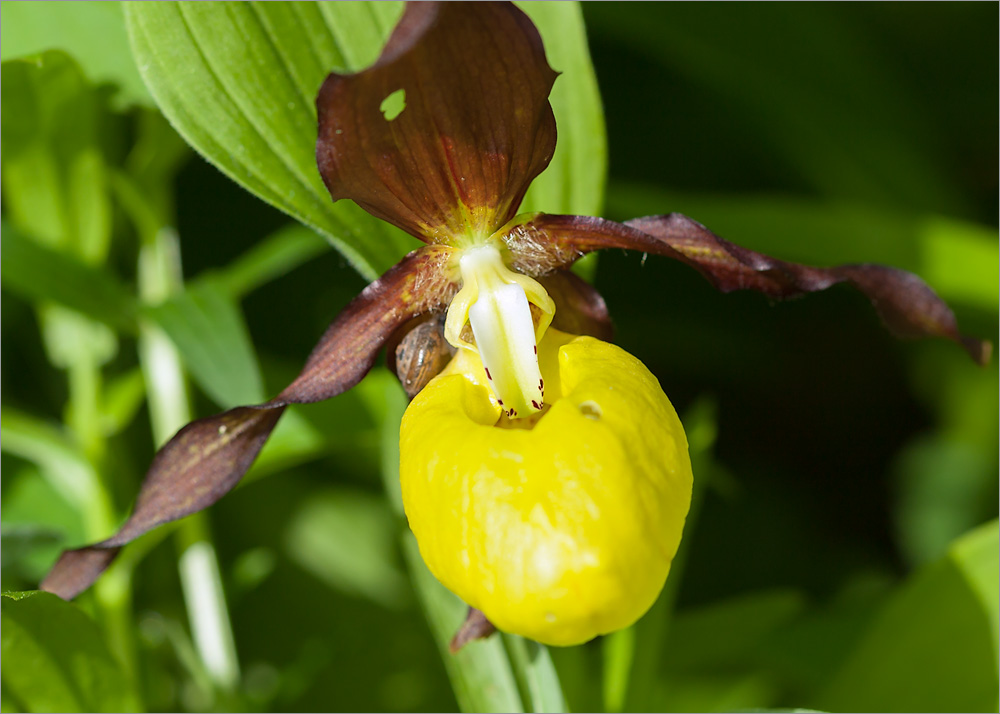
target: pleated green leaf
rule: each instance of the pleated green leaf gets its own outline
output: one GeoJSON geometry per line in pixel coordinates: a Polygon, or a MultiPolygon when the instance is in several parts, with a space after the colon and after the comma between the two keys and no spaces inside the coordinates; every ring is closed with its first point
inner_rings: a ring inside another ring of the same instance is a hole
{"type": "Polygon", "coordinates": [[[820,707],[826,711],[996,711],[998,702],[998,626],[1000,606],[1000,544],[997,521],[993,520],[956,540],[945,557],[919,570],[888,602],[820,699],[820,707]]]}
{"type": "Polygon", "coordinates": [[[109,0],[92,0],[85,2],[70,0],[55,0],[46,3],[24,2],[3,3],[0,27],[0,59],[6,60],[50,50],[62,50],[77,59],[90,81],[98,84],[109,83],[117,89],[115,100],[120,105],[135,104],[153,107],[153,102],[140,77],[131,56],[120,3],[109,0]]]}
{"type": "Polygon", "coordinates": [[[26,58],[6,61],[2,66],[2,174],[5,217],[15,226],[51,248],[74,255],[91,265],[101,263],[107,254],[111,233],[111,207],[106,185],[105,165],[100,146],[99,130],[104,113],[103,101],[98,92],[89,84],[74,60],[64,53],[53,51],[26,58]]]}
{"type": "Polygon", "coordinates": [[[596,79],[588,48],[585,28],[579,4],[574,2],[522,2],[517,5],[528,14],[542,35],[548,60],[553,69],[561,73],[555,83],[550,99],[557,122],[558,136],[555,154],[547,169],[532,183],[521,207],[522,212],[540,211],[566,214],[599,215],[602,211],[607,169],[607,149],[603,110],[596,79]]]}
{"type": "Polygon", "coordinates": [[[418,244],[411,237],[369,217],[350,202],[332,203],[315,167],[316,114],[314,103],[318,88],[330,70],[358,70],[375,59],[402,6],[398,3],[207,3],[127,3],[126,20],[138,66],[159,107],[183,137],[221,171],[264,200],[320,232],[333,243],[366,278],[373,279],[418,244]]]}
{"type": "Polygon", "coordinates": [[[48,592],[4,593],[0,598],[2,629],[3,683],[6,695],[12,695],[29,711],[81,711],[104,712],[137,710],[138,702],[127,678],[105,644],[97,625],[77,607],[48,592]]]}
{"type": "Polygon", "coordinates": [[[135,300],[120,281],[112,274],[100,268],[87,265],[72,255],[51,248],[38,241],[30,239],[5,221],[2,225],[3,238],[1,267],[3,287],[31,302],[51,301],[65,306],[110,326],[130,331],[135,329],[135,300]]]}

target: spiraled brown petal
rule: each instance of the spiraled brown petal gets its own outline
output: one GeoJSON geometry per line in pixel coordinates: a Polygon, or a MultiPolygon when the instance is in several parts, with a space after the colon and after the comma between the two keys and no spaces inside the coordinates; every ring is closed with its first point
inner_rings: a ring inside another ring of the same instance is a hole
{"type": "Polygon", "coordinates": [[[120,547],[161,524],[187,516],[212,505],[236,485],[253,462],[287,405],[309,403],[333,397],[355,386],[371,368],[383,343],[400,324],[417,314],[446,305],[455,291],[448,275],[449,248],[427,247],[415,251],[367,288],[346,307],[326,331],[298,377],[274,399],[262,405],[233,408],[221,414],[192,422],[179,431],[155,456],[138,495],[132,515],[112,537],[91,546],[64,552],[40,587],[68,600],[89,587],[112,561],[120,547]]]}
{"type": "Polygon", "coordinates": [[[557,74],[547,64],[540,36],[530,20],[511,3],[410,2],[378,61],[370,68],[354,75],[330,74],[316,99],[319,118],[317,157],[320,172],[334,200],[350,198],[370,213],[396,225],[426,242],[453,244],[454,238],[471,235],[488,236],[513,216],[531,180],[546,167],[554,151],[557,129],[547,97],[557,74]],[[406,105],[398,115],[383,111],[383,101],[401,91],[406,105]]]}
{"type": "Polygon", "coordinates": [[[663,255],[683,261],[696,269],[721,291],[754,290],[775,298],[788,298],[822,290],[839,283],[850,283],[869,297],[888,329],[899,337],[944,337],[958,343],[980,364],[988,364],[992,349],[991,343],[960,335],[953,312],[919,277],[901,270],[879,265],[865,264],[818,268],[783,261],[746,249],[722,239],[697,222],[679,213],[637,219],[621,224],[597,218],[535,214],[513,228],[505,239],[515,258],[514,267],[530,274],[537,274],[568,265],[587,252],[607,248],[622,248],[663,255]]]}

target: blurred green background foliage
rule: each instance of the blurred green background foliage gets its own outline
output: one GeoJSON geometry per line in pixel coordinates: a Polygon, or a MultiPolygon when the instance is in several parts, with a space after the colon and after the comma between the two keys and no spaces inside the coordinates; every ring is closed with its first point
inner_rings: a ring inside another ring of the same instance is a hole
{"type": "MultiPolygon", "coordinates": [[[[980,369],[951,343],[896,341],[883,330],[866,299],[845,287],[777,305],[755,294],[720,295],[685,265],[612,251],[599,257],[595,280],[614,316],[617,340],[655,373],[689,429],[698,491],[683,550],[660,603],[632,629],[576,648],[549,651],[511,637],[473,645],[459,659],[437,654],[462,609],[427,583],[392,498],[396,430],[404,398],[382,368],[342,398],[292,411],[243,486],[205,513],[134,543],[96,588],[69,607],[46,594],[3,596],[3,710],[437,710],[491,708],[670,711],[789,707],[885,711],[998,710],[998,376],[996,360],[980,369]]],[[[297,195],[269,168],[267,151],[312,154],[309,108],[288,114],[304,130],[218,149],[211,160],[271,203],[249,193],[188,147],[159,112],[160,105],[206,154],[218,128],[193,89],[197,73],[153,76],[171,63],[156,41],[174,9],[128,11],[140,73],[118,3],[2,4],[3,99],[2,422],[3,590],[31,591],[63,549],[106,537],[126,514],[155,447],[188,419],[270,396],[291,380],[326,325],[367,282],[411,244],[344,205],[307,204],[319,176],[306,176],[297,195]],[[341,243],[344,254],[270,204],[280,206],[341,243]]],[[[536,210],[595,212],[615,220],[679,210],[742,246],[803,263],[883,262],[918,273],[954,308],[964,332],[996,342],[998,324],[997,7],[986,3],[799,4],[597,3],[570,10],[523,4],[539,23],[556,70],[562,173],[529,196],[536,210]],[[602,103],[591,95],[588,44],[602,103]]],[[[328,62],[360,68],[373,59],[398,7],[367,14],[328,62]]],[[[306,8],[333,31],[354,14],[306,8]]],[[[248,42],[219,32],[218,48],[248,42]]]]}

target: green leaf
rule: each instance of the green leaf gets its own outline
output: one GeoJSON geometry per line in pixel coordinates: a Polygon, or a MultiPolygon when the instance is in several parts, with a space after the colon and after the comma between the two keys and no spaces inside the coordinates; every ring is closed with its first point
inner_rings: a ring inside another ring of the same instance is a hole
{"type": "Polygon", "coordinates": [[[799,592],[788,590],[772,590],[752,593],[718,602],[682,613],[673,622],[668,649],[664,654],[664,666],[674,671],[734,667],[748,662],[765,638],[801,615],[805,609],[805,599],[799,592]]]}
{"type": "Polygon", "coordinates": [[[2,8],[2,22],[0,26],[0,59],[4,60],[36,54],[48,50],[62,50],[77,60],[89,79],[96,84],[110,83],[119,89],[117,104],[135,103],[153,107],[153,102],[137,70],[131,55],[120,2],[92,1],[87,2],[67,1],[56,1],[44,3],[22,2],[3,3],[2,8]]]}
{"type": "Polygon", "coordinates": [[[339,488],[310,495],[293,515],[285,535],[285,545],[290,558],[334,589],[366,597],[387,607],[398,608],[407,601],[406,579],[398,559],[395,520],[385,499],[376,497],[355,489],[339,488]]]}
{"type": "MultiPolygon", "coordinates": [[[[379,427],[385,408],[385,386],[396,380],[386,369],[376,367],[353,389],[337,398],[303,408],[296,405],[289,407],[242,483],[248,483],[264,475],[286,470],[292,466],[324,456],[332,458],[343,468],[360,472],[372,472],[378,469],[381,431],[379,427]]],[[[297,369],[269,372],[268,382],[286,384],[294,379],[297,369]]]]}
{"type": "Polygon", "coordinates": [[[997,520],[980,527],[954,542],[947,556],[918,571],[888,603],[818,702],[823,710],[914,711],[997,711],[998,701],[998,628],[1000,624],[1000,537],[997,520]]]}
{"type": "Polygon", "coordinates": [[[973,223],[935,216],[921,220],[917,227],[922,270],[928,282],[936,287],[939,292],[953,300],[989,309],[996,309],[1000,292],[1000,251],[997,230],[973,223]]]}
{"type": "Polygon", "coordinates": [[[27,464],[15,469],[5,460],[5,478],[2,504],[3,510],[2,533],[2,568],[4,589],[24,587],[28,583],[38,583],[57,558],[63,546],[68,543],[81,543],[86,541],[80,514],[42,474],[34,464],[27,464]],[[23,583],[17,580],[13,583],[8,579],[12,576],[23,579],[23,583]]]}
{"type": "Polygon", "coordinates": [[[97,142],[103,108],[98,95],[87,82],[73,60],[61,52],[47,52],[28,59],[7,61],[2,64],[2,178],[6,217],[17,227],[55,249],[71,253],[91,264],[103,262],[109,245],[111,230],[110,202],[106,188],[104,161],[97,142]]]}
{"type": "Polygon", "coordinates": [[[31,302],[51,301],[62,305],[112,327],[128,331],[135,331],[135,300],[115,276],[105,270],[87,265],[71,254],[61,252],[29,238],[5,221],[2,225],[3,241],[0,268],[3,287],[31,302]]]}
{"type": "Polygon", "coordinates": [[[375,60],[401,8],[401,3],[163,3],[127,3],[126,18],[135,55],[145,80],[158,105],[180,134],[215,166],[256,195],[314,229],[330,240],[366,278],[373,279],[418,244],[413,238],[369,216],[349,202],[332,203],[315,166],[316,117],[314,103],[319,86],[331,70],[358,70],[375,60]]]}
{"type": "Polygon", "coordinates": [[[187,368],[202,389],[220,406],[228,408],[238,405],[260,403],[266,399],[258,364],[240,308],[233,298],[215,281],[208,279],[199,281],[180,294],[159,305],[147,308],[143,311],[161,327],[178,349],[187,368]]]}
{"type": "MultiPolygon", "coordinates": [[[[318,429],[303,417],[301,413],[293,409],[289,409],[280,421],[255,462],[240,484],[245,485],[263,476],[287,471],[294,466],[323,456],[331,451],[331,435],[318,429]]],[[[352,432],[346,437],[357,437],[352,432]]]]}
{"type": "Polygon", "coordinates": [[[996,312],[1000,294],[1000,254],[996,229],[940,216],[896,212],[851,202],[828,202],[769,196],[683,194],[641,184],[620,185],[609,193],[609,213],[619,219],[678,211],[702,223],[726,240],[786,260],[816,265],[869,262],[891,265],[919,274],[944,299],[996,312]]]}
{"type": "Polygon", "coordinates": [[[111,523],[115,520],[99,477],[93,466],[68,436],[54,426],[6,406],[0,414],[0,430],[4,436],[0,444],[4,453],[9,453],[36,464],[44,477],[83,518],[86,535],[90,541],[106,537],[111,523]]]}
{"type": "Polygon", "coordinates": [[[119,433],[129,425],[146,398],[145,381],[141,369],[135,368],[109,381],[104,391],[101,402],[101,414],[102,430],[105,435],[111,436],[119,433]]]}
{"type": "Polygon", "coordinates": [[[978,523],[995,503],[996,473],[994,450],[987,451],[964,439],[948,438],[940,433],[920,436],[905,447],[897,457],[894,473],[898,493],[894,513],[895,525],[902,551],[912,565],[919,565],[942,556],[952,541],[978,523]]]}
{"type": "Polygon", "coordinates": [[[227,291],[235,298],[240,298],[268,282],[284,275],[305,262],[329,250],[329,244],[313,231],[299,224],[292,223],[281,229],[250,249],[223,269],[217,276],[227,291]]]}
{"type": "Polygon", "coordinates": [[[96,624],[75,606],[51,594],[42,592],[3,593],[0,597],[0,618],[2,625],[3,686],[30,711],[84,711],[105,712],[138,710],[138,701],[129,681],[107,647],[96,624]]]}
{"type": "Polygon", "coordinates": [[[607,169],[607,151],[603,109],[593,66],[590,59],[585,28],[579,4],[574,2],[520,2],[519,6],[534,22],[542,35],[549,64],[561,74],[557,79],[550,97],[558,128],[558,140],[555,153],[549,166],[531,185],[520,210],[524,212],[539,211],[561,214],[599,215],[602,210],[607,169]]]}

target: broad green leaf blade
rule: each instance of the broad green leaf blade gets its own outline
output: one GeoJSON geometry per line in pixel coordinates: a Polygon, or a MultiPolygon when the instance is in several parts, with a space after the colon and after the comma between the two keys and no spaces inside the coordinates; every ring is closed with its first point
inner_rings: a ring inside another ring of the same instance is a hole
{"type": "Polygon", "coordinates": [[[329,434],[318,429],[295,410],[289,410],[279,423],[241,485],[245,485],[262,476],[286,471],[293,466],[318,458],[328,453],[331,447],[329,434]]]}
{"type": "Polygon", "coordinates": [[[326,236],[366,278],[373,279],[418,244],[412,238],[370,217],[349,202],[332,203],[315,167],[316,117],[314,103],[319,86],[330,70],[356,70],[376,57],[389,30],[383,19],[389,8],[374,10],[366,3],[163,3],[127,3],[126,16],[134,53],[145,80],[162,111],[180,133],[201,154],[245,188],[326,236]]]}
{"type": "Polygon", "coordinates": [[[103,538],[114,519],[111,508],[97,472],[70,437],[55,427],[31,416],[7,407],[0,414],[0,430],[4,436],[0,444],[4,453],[9,453],[36,464],[44,477],[83,518],[87,539],[103,538]]]}
{"type": "Polygon", "coordinates": [[[662,666],[674,672],[707,671],[726,668],[738,670],[751,660],[765,638],[791,622],[805,611],[806,598],[796,590],[783,590],[758,591],[712,603],[677,615],[671,627],[669,646],[664,653],[662,666]]]}
{"type": "Polygon", "coordinates": [[[338,488],[310,495],[299,507],[290,521],[284,539],[288,556],[306,570],[334,589],[368,598],[386,607],[396,609],[406,603],[409,592],[398,556],[396,522],[386,500],[356,489],[338,488]]]}
{"type": "Polygon", "coordinates": [[[956,540],[947,556],[918,571],[889,602],[819,701],[820,708],[829,711],[851,710],[886,711],[996,711],[998,703],[998,609],[1000,605],[1000,541],[997,521],[993,521],[956,540]]]}
{"type": "Polygon", "coordinates": [[[128,331],[135,331],[135,300],[122,284],[109,272],[85,264],[71,254],[60,252],[29,238],[5,221],[2,225],[3,238],[1,267],[3,287],[25,299],[34,302],[51,301],[62,305],[115,328],[128,331]]]}
{"type": "MultiPolygon", "coordinates": [[[[954,540],[981,521],[985,504],[993,500],[990,495],[996,487],[997,476],[993,449],[986,450],[969,439],[938,433],[921,435],[905,447],[897,457],[894,472],[897,493],[894,511],[895,528],[901,551],[911,565],[920,565],[942,556],[954,540]]],[[[996,399],[998,390],[993,386],[992,397],[996,399]]]]}
{"type": "Polygon", "coordinates": [[[31,58],[4,62],[2,66],[2,163],[3,195],[6,217],[12,224],[53,248],[73,254],[91,265],[103,262],[108,250],[111,232],[111,210],[106,184],[105,167],[99,144],[99,133],[103,107],[98,93],[89,85],[74,61],[62,52],[47,52],[31,58]]]}
{"type": "Polygon", "coordinates": [[[522,204],[521,212],[542,211],[552,213],[598,215],[602,211],[607,168],[607,151],[603,109],[594,71],[590,58],[582,15],[578,2],[522,2],[517,5],[533,20],[542,36],[549,64],[561,74],[557,79],[550,97],[558,128],[558,139],[555,153],[548,167],[533,183],[522,204]]]}
{"type": "Polygon", "coordinates": [[[40,581],[59,555],[61,547],[67,543],[81,543],[86,541],[81,515],[43,475],[35,464],[26,464],[19,468],[6,467],[3,499],[2,546],[3,559],[0,563],[2,590],[25,589],[40,581]]]}
{"type": "Polygon", "coordinates": [[[176,346],[186,366],[201,388],[220,406],[228,408],[236,405],[260,403],[266,400],[258,364],[240,308],[233,298],[213,280],[203,280],[162,304],[145,309],[146,314],[160,326],[176,346]]]}
{"type": "Polygon", "coordinates": [[[311,259],[329,250],[329,245],[313,231],[299,224],[292,223],[281,229],[250,249],[223,269],[217,277],[224,287],[233,297],[238,299],[270,281],[282,276],[311,259]]]}
{"type": "Polygon", "coordinates": [[[45,3],[27,2],[3,2],[0,26],[0,59],[5,60],[35,54],[48,50],[62,50],[76,59],[90,80],[96,84],[110,83],[118,88],[116,99],[119,104],[137,103],[146,106],[154,106],[132,58],[120,3],[102,0],[83,2],[59,0],[45,3]]]}
{"type": "Polygon", "coordinates": [[[130,424],[146,398],[145,382],[141,369],[135,368],[110,380],[103,391],[100,407],[102,432],[106,435],[111,436],[119,433],[130,424]]]}
{"type": "Polygon", "coordinates": [[[139,703],[130,683],[105,643],[96,624],[78,608],[48,593],[36,592],[4,593],[0,598],[0,617],[2,629],[3,686],[31,711],[81,711],[108,712],[137,710],[139,703]]]}

